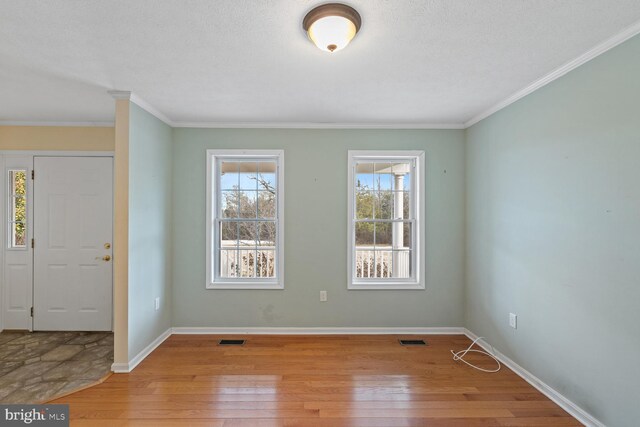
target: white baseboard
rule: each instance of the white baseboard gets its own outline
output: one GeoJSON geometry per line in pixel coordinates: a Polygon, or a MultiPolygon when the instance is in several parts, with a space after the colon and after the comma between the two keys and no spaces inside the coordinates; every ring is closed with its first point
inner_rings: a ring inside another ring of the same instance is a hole
{"type": "Polygon", "coordinates": [[[170,328],[165,331],[127,363],[112,363],[111,370],[115,373],[129,373],[141,362],[150,354],[172,334],[172,328],[170,328]]]}
{"type": "Polygon", "coordinates": [[[113,363],[111,366],[111,371],[115,373],[126,373],[130,372],[128,363],[113,363]]]}
{"type": "Polygon", "coordinates": [[[243,327],[173,327],[173,334],[201,334],[224,335],[242,335],[246,334],[265,335],[343,335],[347,334],[358,335],[383,335],[387,334],[394,335],[465,335],[465,329],[461,327],[395,327],[388,328],[382,327],[378,328],[374,327],[243,327]]]}
{"type": "MultiPolygon", "coordinates": [[[[503,364],[509,368],[563,409],[587,427],[606,427],[604,424],[591,415],[560,393],[555,390],[538,378],[502,353],[481,341],[477,343],[486,351],[492,353],[503,364]]],[[[473,341],[479,337],[468,329],[464,329],[464,334],[473,341]]]]}

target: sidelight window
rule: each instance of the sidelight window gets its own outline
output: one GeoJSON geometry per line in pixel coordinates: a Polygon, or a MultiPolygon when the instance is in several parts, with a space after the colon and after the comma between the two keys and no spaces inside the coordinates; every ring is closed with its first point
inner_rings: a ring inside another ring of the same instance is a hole
{"type": "Polygon", "coordinates": [[[8,235],[9,239],[8,246],[11,249],[22,249],[26,248],[27,232],[27,200],[26,196],[27,178],[27,171],[23,169],[17,170],[8,170],[8,180],[9,186],[8,193],[9,197],[8,204],[9,208],[8,235]]]}

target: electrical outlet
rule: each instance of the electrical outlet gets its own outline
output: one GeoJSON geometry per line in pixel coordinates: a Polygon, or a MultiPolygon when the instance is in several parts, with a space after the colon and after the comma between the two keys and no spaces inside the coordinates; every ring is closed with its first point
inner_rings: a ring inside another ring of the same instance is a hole
{"type": "Polygon", "coordinates": [[[160,297],[156,297],[155,300],[155,310],[159,310],[160,308],[160,297]]]}
{"type": "Polygon", "coordinates": [[[327,300],[327,291],[323,290],[324,291],[320,291],[320,301],[322,302],[326,302],[327,300]]]}
{"type": "Polygon", "coordinates": [[[512,328],[517,329],[517,315],[513,313],[510,313],[509,316],[509,324],[512,328]]]}

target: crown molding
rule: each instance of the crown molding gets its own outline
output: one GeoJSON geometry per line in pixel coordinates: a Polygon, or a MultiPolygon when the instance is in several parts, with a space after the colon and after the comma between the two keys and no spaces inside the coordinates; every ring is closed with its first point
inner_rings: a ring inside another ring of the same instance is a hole
{"type": "Polygon", "coordinates": [[[568,73],[611,49],[619,45],[638,34],[640,34],[640,21],[637,21],[612,37],[597,45],[588,51],[551,72],[522,89],[500,102],[470,119],[464,123],[464,128],[466,129],[517,101],[568,73]]]}
{"type": "MultiPolygon", "coordinates": [[[[168,125],[175,128],[252,129],[360,129],[421,130],[439,130],[457,130],[466,129],[462,123],[453,124],[436,124],[420,123],[416,124],[398,123],[384,123],[380,124],[364,123],[328,123],[294,122],[174,122],[152,107],[132,94],[130,98],[123,97],[114,99],[128,99],[140,107],[168,125]]],[[[0,126],[47,126],[70,127],[113,127],[115,122],[57,122],[35,121],[0,121],[0,126]]]]}
{"type": "Polygon", "coordinates": [[[109,90],[108,93],[110,95],[115,99],[118,100],[130,100],[132,95],[132,91],[113,90],[109,90]]]}
{"type": "Polygon", "coordinates": [[[169,126],[174,127],[174,123],[166,116],[161,112],[140,97],[132,91],[114,90],[109,90],[108,93],[116,100],[128,100],[162,121],[169,126]]]}
{"type": "Polygon", "coordinates": [[[175,127],[175,123],[165,115],[150,104],[144,100],[134,93],[131,93],[130,101],[134,103],[169,126],[175,127]]]}
{"type": "Polygon", "coordinates": [[[45,127],[114,127],[114,122],[92,122],[94,121],[86,122],[74,122],[42,121],[0,121],[0,126],[22,126],[45,127]]]}
{"type": "Polygon", "coordinates": [[[178,128],[222,128],[241,129],[245,128],[268,129],[449,129],[464,129],[464,124],[460,123],[443,124],[433,123],[338,123],[316,122],[174,122],[172,126],[178,128]]]}

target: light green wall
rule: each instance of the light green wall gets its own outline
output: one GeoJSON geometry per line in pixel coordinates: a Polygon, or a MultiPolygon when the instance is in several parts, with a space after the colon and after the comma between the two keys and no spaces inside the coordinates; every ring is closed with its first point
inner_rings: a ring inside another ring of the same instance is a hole
{"type": "Polygon", "coordinates": [[[171,128],[136,105],[131,103],[130,116],[129,163],[129,303],[128,311],[129,339],[128,353],[130,360],[171,326],[171,218],[172,132],[171,128]],[[161,297],[161,310],[155,311],[155,297],[161,297]]]}
{"type": "Polygon", "coordinates": [[[640,40],[637,36],[467,130],[467,245],[466,326],[546,383],[609,426],[636,426],[640,417],[639,393],[640,313],[640,40]],[[508,312],[518,313],[518,330],[508,327],[508,312]]]}
{"type": "Polygon", "coordinates": [[[283,130],[247,129],[174,129],[174,190],[173,195],[174,217],[173,325],[178,327],[195,326],[222,327],[416,327],[463,326],[464,132],[455,130],[283,130]],[[205,150],[214,148],[285,149],[285,290],[205,290],[205,150]],[[426,151],[426,291],[347,291],[347,153],[349,149],[421,149],[426,151]],[[319,303],[319,290],[328,290],[328,302],[319,303]]]}

